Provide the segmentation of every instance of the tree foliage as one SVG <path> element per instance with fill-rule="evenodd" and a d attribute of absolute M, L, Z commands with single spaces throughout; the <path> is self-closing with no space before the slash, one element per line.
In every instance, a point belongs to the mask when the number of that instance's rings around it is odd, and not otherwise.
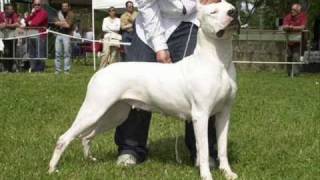
<path fill-rule="evenodd" d="M 320 16 L 320 5 L 319 0 L 230 0 L 231 4 L 232 3 L 240 9 L 241 9 L 241 20 L 243 24 L 249 24 L 250 27 L 256 28 L 260 25 L 262 20 L 264 28 L 268 29 L 272 29 L 276 28 L 276 19 L 284 17 L 290 10 L 292 3 L 298 3 L 302 4 L 303 8 L 309 16 L 309 26 L 311 27 L 316 16 Z"/>

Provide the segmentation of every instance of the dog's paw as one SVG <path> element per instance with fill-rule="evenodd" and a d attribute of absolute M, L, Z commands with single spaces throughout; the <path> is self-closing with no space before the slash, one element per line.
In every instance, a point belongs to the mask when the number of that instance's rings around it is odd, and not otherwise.
<path fill-rule="evenodd" d="M 226 172 L 228 171 L 224 171 L 224 174 L 227 180 L 234 180 L 238 178 L 238 175 L 235 173 L 231 171 Z"/>
<path fill-rule="evenodd" d="M 88 159 L 93 162 L 96 162 L 97 160 L 98 159 L 92 156 L 89 156 Z"/>
<path fill-rule="evenodd" d="M 211 177 L 211 173 L 210 175 L 202 176 L 201 175 L 201 180 L 213 180 L 212 175 Z"/>
<path fill-rule="evenodd" d="M 196 158 L 194 163 L 195 167 L 200 167 L 200 159 L 198 157 Z"/>
<path fill-rule="evenodd" d="M 54 167 L 49 167 L 48 173 L 51 174 L 60 172 Z"/>

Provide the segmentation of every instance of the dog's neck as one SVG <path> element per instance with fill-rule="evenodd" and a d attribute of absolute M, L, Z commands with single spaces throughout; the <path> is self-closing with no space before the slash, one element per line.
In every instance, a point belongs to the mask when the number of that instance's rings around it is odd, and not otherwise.
<path fill-rule="evenodd" d="M 199 28 L 196 50 L 196 52 L 194 53 L 204 54 L 207 60 L 218 62 L 224 64 L 225 68 L 228 69 L 232 61 L 232 56 L 233 52 L 232 45 L 232 39 L 223 39 L 213 38 L 208 36 Z"/>

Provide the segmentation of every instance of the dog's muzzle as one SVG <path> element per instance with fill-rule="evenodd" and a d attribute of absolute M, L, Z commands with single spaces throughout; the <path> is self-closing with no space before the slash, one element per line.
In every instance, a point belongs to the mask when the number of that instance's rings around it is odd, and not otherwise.
<path fill-rule="evenodd" d="M 236 31 L 239 35 L 240 31 L 240 23 L 238 19 L 236 19 L 232 21 L 225 29 L 219 30 L 216 34 L 217 37 L 219 38 L 223 37 L 226 31 L 227 30 L 231 30 Z"/>

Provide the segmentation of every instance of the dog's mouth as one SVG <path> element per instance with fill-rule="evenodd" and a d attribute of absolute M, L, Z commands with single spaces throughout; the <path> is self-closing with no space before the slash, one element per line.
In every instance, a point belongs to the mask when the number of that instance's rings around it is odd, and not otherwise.
<path fill-rule="evenodd" d="M 240 24 L 239 20 L 234 20 L 230 23 L 229 28 L 235 30 L 236 30 L 236 31 L 239 35 L 240 31 Z"/>
<path fill-rule="evenodd" d="M 217 32 L 216 35 L 218 38 L 224 37 L 222 36 L 225 34 L 225 30 L 221 30 Z"/>
<path fill-rule="evenodd" d="M 236 31 L 239 35 L 240 31 L 240 22 L 237 20 L 233 20 L 225 29 L 219 30 L 216 34 L 216 35 L 218 38 L 222 38 L 225 35 L 226 31 L 232 30 L 230 31 Z"/>

